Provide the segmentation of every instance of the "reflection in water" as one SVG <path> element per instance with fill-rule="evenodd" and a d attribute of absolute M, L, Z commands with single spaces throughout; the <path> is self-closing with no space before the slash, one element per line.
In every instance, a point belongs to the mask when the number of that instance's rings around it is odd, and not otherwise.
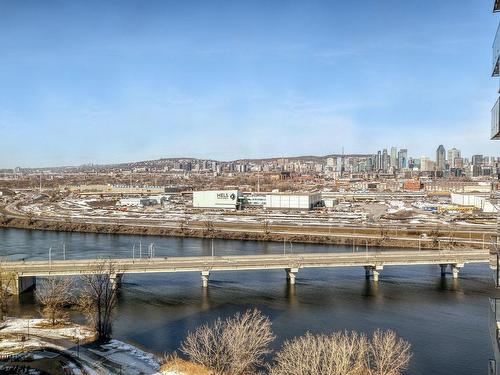
<path fill-rule="evenodd" d="M 368 278 L 365 278 L 364 288 L 363 293 L 362 295 L 368 297 L 377 297 L 379 294 L 379 282 L 375 282 Z"/>
<path fill-rule="evenodd" d="M 457 295 L 463 295 L 462 291 L 460 287 L 460 279 L 455 279 L 451 277 L 449 276 L 451 275 L 443 275 L 439 278 L 438 285 L 438 290 L 442 291 L 457 292 Z"/>
<path fill-rule="evenodd" d="M 295 307 L 298 303 L 297 295 L 296 284 L 292 284 L 286 281 L 285 286 L 285 300 L 287 300 L 290 307 Z"/>
<path fill-rule="evenodd" d="M 203 310 L 205 311 L 210 309 L 210 301 L 209 297 L 210 291 L 210 286 L 207 288 L 201 287 L 201 310 Z"/>

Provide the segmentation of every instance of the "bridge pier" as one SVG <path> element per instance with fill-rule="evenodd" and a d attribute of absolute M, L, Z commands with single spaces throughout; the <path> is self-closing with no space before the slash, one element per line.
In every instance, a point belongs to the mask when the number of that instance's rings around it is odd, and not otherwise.
<path fill-rule="evenodd" d="M 32 276 L 24 276 L 14 275 L 13 277 L 11 291 L 13 295 L 19 295 L 36 287 L 36 277 Z"/>
<path fill-rule="evenodd" d="M 378 282 L 380 273 L 383 269 L 383 266 L 381 265 L 378 265 L 374 266 L 364 266 L 365 270 L 365 275 L 368 280 L 372 275 L 375 282 Z"/>
<path fill-rule="evenodd" d="M 208 286 L 210 271 L 203 271 L 201 272 L 202 286 L 203 288 L 207 288 Z"/>
<path fill-rule="evenodd" d="M 456 279 L 458 278 L 458 275 L 461 268 L 463 268 L 464 264 L 451 264 L 451 267 L 453 278 Z"/>
<path fill-rule="evenodd" d="M 285 269 L 287 276 L 287 280 L 290 285 L 295 285 L 296 281 L 296 275 L 298 272 L 298 268 L 289 268 Z"/>

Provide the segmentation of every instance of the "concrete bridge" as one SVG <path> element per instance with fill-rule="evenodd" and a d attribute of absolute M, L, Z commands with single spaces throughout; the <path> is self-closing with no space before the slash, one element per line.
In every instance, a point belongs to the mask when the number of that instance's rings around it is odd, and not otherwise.
<path fill-rule="evenodd" d="M 110 276 L 117 286 L 123 274 L 190 272 L 200 272 L 203 287 L 208 287 L 210 272 L 223 271 L 266 270 L 281 269 L 285 270 L 289 283 L 294 284 L 299 269 L 308 268 L 364 267 L 367 278 L 372 277 L 374 281 L 378 281 L 380 272 L 387 266 L 436 265 L 440 266 L 442 277 L 450 266 L 452 277 L 457 278 L 460 269 L 467 263 L 489 263 L 489 252 L 481 250 L 441 251 L 430 250 L 422 251 L 412 250 L 410 251 L 386 251 L 286 254 L 219 256 L 178 257 L 135 259 L 112 259 L 113 267 L 117 272 Z M 102 272 L 102 266 L 98 260 L 71 260 L 7 262 L 2 263 L 2 268 L 7 272 L 13 275 L 15 281 L 14 292 L 18 294 L 34 287 L 36 282 L 36 277 L 65 276 L 75 276 Z"/>

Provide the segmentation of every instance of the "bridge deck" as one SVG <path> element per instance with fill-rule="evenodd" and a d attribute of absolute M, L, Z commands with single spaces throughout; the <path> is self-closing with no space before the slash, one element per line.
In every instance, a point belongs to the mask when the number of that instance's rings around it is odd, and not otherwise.
<path fill-rule="evenodd" d="M 320 268 L 362 266 L 422 265 L 433 264 L 452 264 L 485 263 L 489 261 L 489 251 L 475 250 L 465 251 L 391 251 L 369 252 L 317 253 L 291 254 L 217 256 L 179 257 L 136 259 L 112 259 L 117 273 L 154 273 L 177 272 L 230 271 L 246 270 Z M 95 260 L 56 260 L 51 262 L 47 261 L 7 262 L 1 264 L 5 271 L 12 272 L 20 276 L 45 276 L 89 274 L 99 272 Z"/>

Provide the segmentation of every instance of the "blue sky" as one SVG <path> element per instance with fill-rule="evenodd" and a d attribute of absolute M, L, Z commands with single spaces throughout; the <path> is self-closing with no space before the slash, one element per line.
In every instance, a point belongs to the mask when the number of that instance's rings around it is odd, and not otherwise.
<path fill-rule="evenodd" d="M 0 1 L 0 167 L 67 165 L 129 161 L 181 156 L 222 159 L 337 153 L 344 147 L 347 152 L 372 152 L 391 145 L 408 148 L 411 156 L 434 156 L 437 145 L 461 148 L 464 154 L 481 153 L 500 156 L 500 143 L 489 140 L 490 110 L 496 99 L 499 82 L 491 77 L 491 47 L 500 16 L 492 14 L 492 0 L 266 1 L 28 1 Z"/>

